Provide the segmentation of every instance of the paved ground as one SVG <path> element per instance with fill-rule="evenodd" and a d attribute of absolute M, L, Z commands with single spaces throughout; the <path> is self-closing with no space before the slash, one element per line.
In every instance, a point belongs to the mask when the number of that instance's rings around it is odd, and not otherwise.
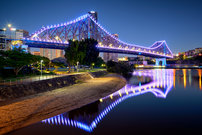
<path fill-rule="evenodd" d="M 65 112 L 78 108 L 95 101 L 102 97 L 104 97 L 118 90 L 123 87 L 126 83 L 125 79 L 115 76 L 105 77 L 92 79 L 85 82 L 81 84 L 77 84 L 75 85 L 62 88 L 51 91 L 38 94 L 19 99 L 15 101 L 8 102 L 2 106 L 0 106 L 0 135 L 14 130 L 34 123 L 39 121 L 56 115 Z"/>
<path fill-rule="evenodd" d="M 64 76 L 76 74 L 82 74 L 80 73 L 70 73 L 66 74 L 62 74 L 52 75 L 47 75 L 39 76 L 41 75 L 30 77 L 18 78 L 18 80 L 14 80 L 14 81 L 8 79 L 6 80 L 0 81 L 0 87 L 3 87 L 9 85 L 22 84 L 30 82 L 38 81 L 43 80 L 54 78 Z"/>
<path fill-rule="evenodd" d="M 54 72 L 57 74 L 55 75 L 44 75 L 40 76 L 40 75 L 29 77 L 30 76 L 24 77 L 19 77 L 17 80 L 17 78 L 2 80 L 0 80 L 0 87 L 4 87 L 8 85 L 22 84 L 25 83 L 32 82 L 36 81 L 49 79 L 63 76 L 71 75 L 76 74 L 80 74 L 88 72 L 94 72 L 101 71 L 105 71 L 105 69 L 98 69 L 86 70 L 80 69 L 80 72 L 74 72 L 68 73 L 66 68 L 63 69 L 65 70 L 59 71 Z"/>

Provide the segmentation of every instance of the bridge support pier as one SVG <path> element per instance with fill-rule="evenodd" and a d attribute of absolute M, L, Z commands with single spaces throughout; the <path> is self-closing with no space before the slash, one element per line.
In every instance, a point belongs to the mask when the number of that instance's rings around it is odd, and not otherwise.
<path fill-rule="evenodd" d="M 160 62 L 162 62 L 162 66 L 166 66 L 167 65 L 166 62 L 166 58 L 156 58 L 156 64 L 154 65 L 159 66 L 160 65 L 161 67 Z"/>

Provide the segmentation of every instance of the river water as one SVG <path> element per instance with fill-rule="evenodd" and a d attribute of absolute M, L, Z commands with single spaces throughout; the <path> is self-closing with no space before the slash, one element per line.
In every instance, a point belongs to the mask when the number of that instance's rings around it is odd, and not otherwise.
<path fill-rule="evenodd" d="M 81 135 L 90 134 L 103 135 L 114 134 L 118 135 L 137 134 L 182 134 L 187 133 L 195 135 L 196 134 L 202 134 L 202 92 L 201 79 L 202 69 L 151 69 L 143 70 L 135 70 L 127 85 L 120 90 L 95 102 L 78 109 L 58 115 L 10 133 L 12 135 L 43 135 L 47 134 L 52 135 L 56 134 L 65 135 Z"/>

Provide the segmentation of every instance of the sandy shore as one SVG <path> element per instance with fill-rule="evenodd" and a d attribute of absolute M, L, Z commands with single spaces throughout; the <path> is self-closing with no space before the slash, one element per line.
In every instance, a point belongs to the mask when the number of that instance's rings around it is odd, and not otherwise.
<path fill-rule="evenodd" d="M 122 88 L 126 83 L 125 79 L 117 76 L 107 77 L 97 78 L 91 79 L 83 83 L 70 86 L 62 88 L 47 92 L 41 93 L 35 95 L 24 97 L 6 104 L 0 107 L 0 134 L 4 134 L 23 127 L 34 123 L 53 116 L 81 107 L 87 104 L 91 103 L 116 91 Z"/>

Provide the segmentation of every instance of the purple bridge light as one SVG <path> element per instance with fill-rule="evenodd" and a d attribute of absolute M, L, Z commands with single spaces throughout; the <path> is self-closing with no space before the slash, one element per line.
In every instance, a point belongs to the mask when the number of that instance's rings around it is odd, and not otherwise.
<path fill-rule="evenodd" d="M 133 44 L 129 44 L 125 42 L 122 41 L 110 33 L 99 24 L 95 19 L 91 13 L 94 13 L 92 12 L 91 12 L 75 19 L 75 20 L 55 25 L 49 25 L 45 27 L 43 27 L 39 30 L 32 34 L 29 38 L 25 38 L 24 41 L 29 47 L 45 48 L 56 49 L 64 49 L 69 45 L 68 41 L 71 40 L 83 40 L 89 38 L 90 38 L 94 39 L 98 41 L 98 45 L 97 46 L 100 52 L 107 52 L 118 53 L 131 54 L 138 55 L 140 54 L 146 56 L 160 58 L 173 58 L 173 55 L 167 44 L 165 40 L 161 41 L 157 41 L 152 45 L 149 47 L 144 47 L 139 45 Z"/>
<path fill-rule="evenodd" d="M 123 88 L 116 92 L 106 97 L 102 98 L 99 100 L 98 111 L 96 114 L 86 115 L 86 112 L 80 114 L 85 114 L 83 115 L 78 115 L 76 112 L 76 117 L 71 118 L 70 112 L 62 114 L 43 120 L 42 123 L 46 124 L 55 125 L 71 126 L 74 127 L 79 128 L 88 132 L 92 132 L 105 116 L 120 103 L 129 98 L 147 93 L 151 93 L 155 95 L 156 97 L 161 98 L 166 98 L 167 95 L 171 90 L 173 86 L 173 69 L 166 69 L 168 70 L 162 69 L 158 69 L 160 70 L 148 70 L 140 71 L 142 70 L 136 71 L 132 75 L 139 76 L 147 76 L 153 79 L 150 83 L 137 86 L 131 85 L 127 85 Z M 79 110 L 80 113 L 82 110 Z"/>

